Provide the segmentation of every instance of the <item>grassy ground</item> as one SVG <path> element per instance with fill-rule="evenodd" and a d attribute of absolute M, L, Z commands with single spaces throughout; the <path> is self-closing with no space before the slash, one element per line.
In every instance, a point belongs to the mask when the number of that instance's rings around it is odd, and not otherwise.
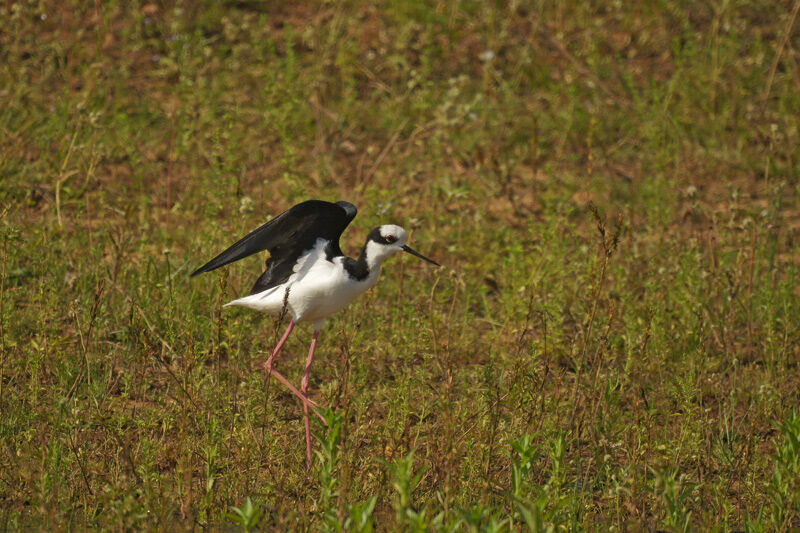
<path fill-rule="evenodd" d="M 489 531 L 610 529 L 779 530 L 800 527 L 800 200 L 800 53 L 798 1 L 628 2 L 324 2 L 88 2 L 6 1 L 0 15 L 0 528 L 218 528 Z M 221 304 L 247 291 L 262 262 L 252 259 L 190 281 L 187 274 L 265 218 L 307 198 L 352 200 L 361 212 L 344 236 L 343 249 L 354 255 L 371 227 L 394 222 L 410 230 L 410 245 L 446 265 L 438 270 L 408 256 L 390 261 L 378 286 L 326 324 L 312 377 L 312 398 L 332 408 L 330 433 L 315 421 L 320 455 L 306 477 L 301 405 L 274 381 L 266 388 L 262 363 L 285 325 L 246 310 L 221 309 Z M 278 367 L 298 384 L 311 331 L 304 325 L 289 342 Z"/>

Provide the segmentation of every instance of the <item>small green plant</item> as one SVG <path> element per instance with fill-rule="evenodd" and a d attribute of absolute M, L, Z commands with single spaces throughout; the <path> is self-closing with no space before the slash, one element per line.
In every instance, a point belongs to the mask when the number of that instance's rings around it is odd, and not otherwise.
<path fill-rule="evenodd" d="M 512 496 L 520 499 L 523 495 L 523 484 L 527 479 L 535 463 L 539 456 L 539 447 L 534 441 L 535 435 L 526 435 L 514 440 L 510 443 L 513 450 L 517 453 L 517 457 L 512 457 L 512 474 L 511 478 L 512 486 Z"/>
<path fill-rule="evenodd" d="M 768 491 L 771 502 L 771 508 L 770 521 L 775 530 L 786 530 L 793 521 L 797 519 L 800 512 L 800 415 L 795 410 L 786 421 L 778 424 L 783 437 L 781 441 L 775 443 L 776 449 L 774 456 L 774 468 Z"/>
<path fill-rule="evenodd" d="M 371 533 L 374 527 L 373 520 L 373 514 L 375 506 L 377 502 L 377 495 L 374 495 L 365 502 L 350 505 L 349 516 L 345 521 L 344 526 L 344 531 L 359 533 Z"/>
<path fill-rule="evenodd" d="M 339 481 L 336 475 L 339 459 L 339 447 L 341 442 L 342 426 L 342 417 L 331 409 L 322 411 L 327 423 L 327 428 L 325 432 L 316 436 L 320 443 L 320 450 L 316 451 L 320 464 L 319 480 L 320 492 L 319 508 L 322 515 L 322 527 L 324 531 L 341 531 L 342 527 L 337 510 L 337 503 L 339 495 L 338 486 Z"/>
<path fill-rule="evenodd" d="M 653 476 L 652 486 L 656 497 L 660 502 L 665 514 L 663 525 L 674 531 L 688 531 L 692 514 L 687 505 L 690 496 L 698 487 L 689 482 L 685 474 L 678 474 L 678 470 L 670 468 L 664 471 L 657 471 L 651 468 Z"/>
<path fill-rule="evenodd" d="M 758 514 L 754 518 L 749 515 L 745 517 L 744 528 L 745 533 L 764 533 L 772 530 L 764 516 L 764 507 L 760 506 Z"/>
<path fill-rule="evenodd" d="M 499 516 L 499 512 L 489 507 L 479 506 L 474 506 L 470 508 L 461 510 L 461 522 L 465 526 L 467 531 L 475 533 L 498 533 L 508 531 L 510 523 L 510 519 L 504 519 Z"/>
<path fill-rule="evenodd" d="M 560 432 L 549 440 L 549 452 L 551 463 L 551 470 L 548 482 L 541 486 L 526 486 L 525 481 L 529 475 L 539 454 L 539 447 L 535 444 L 533 435 L 524 436 L 510 443 L 517 456 L 512 456 L 512 485 L 511 496 L 519 515 L 531 531 L 538 532 L 553 531 L 570 518 L 574 524 L 578 519 L 579 513 L 574 503 L 574 499 L 569 491 L 563 490 L 566 472 L 565 457 L 569 433 Z"/>
<path fill-rule="evenodd" d="M 389 464 L 393 488 L 395 489 L 395 503 L 396 519 L 398 524 L 405 524 L 407 528 L 416 531 L 420 530 L 424 531 L 427 523 L 427 518 L 424 511 L 417 511 L 412 506 L 412 494 L 422 478 L 423 471 L 421 470 L 414 474 L 413 469 L 414 452 L 413 450 L 405 456 Z"/>
<path fill-rule="evenodd" d="M 373 496 L 365 502 L 348 505 L 348 517 L 342 522 L 337 509 L 340 497 L 337 473 L 342 436 L 343 422 L 342 416 L 329 409 L 322 411 L 327 423 L 326 433 L 316 435 L 320 443 L 321 450 L 316 452 L 320 462 L 319 482 L 320 490 L 319 508 L 322 521 L 321 527 L 323 531 L 335 532 L 346 531 L 351 532 L 370 533 L 374 526 L 372 517 L 377 500 L 377 496 Z"/>
<path fill-rule="evenodd" d="M 240 527 L 242 531 L 247 532 L 253 531 L 259 524 L 262 518 L 260 508 L 252 502 L 251 498 L 247 497 L 244 504 L 240 507 L 231 506 L 231 512 L 227 515 L 229 520 L 236 525 Z"/>
<path fill-rule="evenodd" d="M 545 512 L 544 508 L 546 503 L 546 499 L 543 495 L 534 500 L 525 498 L 515 498 L 515 505 L 519 514 L 527 526 L 529 531 L 533 533 L 544 533 L 554 531 L 556 527 L 546 522 L 544 516 Z"/>

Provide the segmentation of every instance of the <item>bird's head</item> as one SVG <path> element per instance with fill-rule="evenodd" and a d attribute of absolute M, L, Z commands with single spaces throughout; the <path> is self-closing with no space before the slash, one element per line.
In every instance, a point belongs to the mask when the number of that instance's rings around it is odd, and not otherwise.
<path fill-rule="evenodd" d="M 401 226 L 391 225 L 383 225 L 371 231 L 367 238 L 365 248 L 367 259 L 371 266 L 379 266 L 383 261 L 399 252 L 405 252 L 418 257 L 437 266 L 441 265 L 417 252 L 406 245 L 407 237 L 406 231 Z"/>

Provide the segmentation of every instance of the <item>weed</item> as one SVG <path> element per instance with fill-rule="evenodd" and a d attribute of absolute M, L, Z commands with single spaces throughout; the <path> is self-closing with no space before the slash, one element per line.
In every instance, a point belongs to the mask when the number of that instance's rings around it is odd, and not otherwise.
<path fill-rule="evenodd" d="M 773 474 L 767 489 L 771 502 L 769 519 L 775 530 L 785 530 L 791 527 L 800 517 L 800 467 L 800 415 L 794 410 L 785 421 L 779 423 L 778 427 L 782 435 L 782 442 L 775 442 L 774 467 Z"/>
<path fill-rule="evenodd" d="M 262 519 L 261 512 L 257 505 L 253 504 L 252 500 L 248 497 L 241 507 L 231 507 L 231 513 L 228 514 L 228 519 L 232 522 L 240 527 L 242 531 L 249 532 L 255 530 L 258 526 Z"/>

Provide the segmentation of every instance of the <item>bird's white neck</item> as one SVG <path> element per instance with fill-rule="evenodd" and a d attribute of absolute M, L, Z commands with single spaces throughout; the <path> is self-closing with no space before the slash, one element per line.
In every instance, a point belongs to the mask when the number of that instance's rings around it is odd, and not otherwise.
<path fill-rule="evenodd" d="M 374 272 L 379 274 L 382 263 L 397 252 L 392 249 L 372 241 L 368 241 L 362 252 L 362 257 L 371 275 Z"/>

